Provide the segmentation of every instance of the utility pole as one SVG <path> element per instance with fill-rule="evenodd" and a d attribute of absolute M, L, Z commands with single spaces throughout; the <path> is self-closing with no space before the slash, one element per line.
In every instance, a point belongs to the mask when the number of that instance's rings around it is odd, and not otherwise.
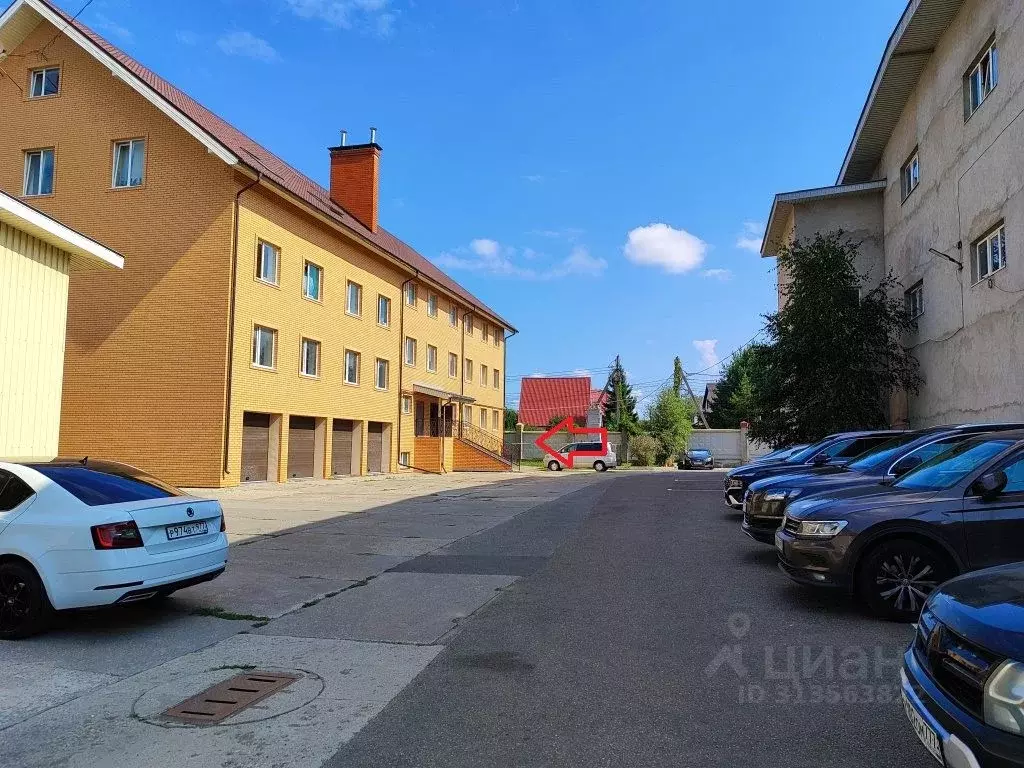
<path fill-rule="evenodd" d="M 682 374 L 682 381 L 694 402 L 697 408 L 699 417 L 705 429 L 710 429 L 701 402 L 697 400 L 686 376 L 684 371 Z"/>

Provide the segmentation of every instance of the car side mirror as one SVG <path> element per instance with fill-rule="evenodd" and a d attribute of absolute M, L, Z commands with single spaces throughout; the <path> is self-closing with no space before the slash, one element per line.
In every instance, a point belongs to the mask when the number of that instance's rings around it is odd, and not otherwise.
<path fill-rule="evenodd" d="M 907 456 L 897 462 L 893 467 L 891 473 L 897 478 L 901 477 L 922 464 L 924 460 L 919 456 Z"/>
<path fill-rule="evenodd" d="M 1007 485 L 1008 479 L 1006 474 L 1001 470 L 986 474 L 976 480 L 972 485 L 972 490 L 974 494 L 982 498 L 982 500 L 991 500 L 997 497 Z"/>
<path fill-rule="evenodd" d="M 812 458 L 811 463 L 815 466 L 822 466 L 828 463 L 829 459 L 828 455 L 824 453 L 820 453 Z"/>

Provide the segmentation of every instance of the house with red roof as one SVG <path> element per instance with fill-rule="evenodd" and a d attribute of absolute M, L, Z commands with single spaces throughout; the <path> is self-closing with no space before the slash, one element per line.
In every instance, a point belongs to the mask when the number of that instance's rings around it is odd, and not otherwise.
<path fill-rule="evenodd" d="M 589 377 L 526 377 L 521 382 L 519 418 L 525 426 L 546 427 L 556 418 L 571 417 L 577 425 L 587 425 L 592 405 L 599 407 L 603 402 L 603 392 L 591 389 L 591 381 Z"/>

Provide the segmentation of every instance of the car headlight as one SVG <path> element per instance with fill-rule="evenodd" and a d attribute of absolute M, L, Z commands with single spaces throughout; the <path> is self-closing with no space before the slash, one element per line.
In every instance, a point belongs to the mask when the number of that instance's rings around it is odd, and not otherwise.
<path fill-rule="evenodd" d="M 984 704 L 985 722 L 994 727 L 1018 735 L 1024 735 L 1024 665 L 1011 661 L 1005 661 L 993 674 L 985 687 Z"/>
<path fill-rule="evenodd" d="M 764 497 L 766 502 L 778 502 L 785 501 L 788 495 L 788 491 L 770 491 Z"/>
<path fill-rule="evenodd" d="M 835 536 L 847 526 L 847 521 L 843 520 L 839 521 L 814 521 L 804 520 L 800 522 L 799 527 L 795 533 L 800 536 L 819 538 L 830 538 Z"/>

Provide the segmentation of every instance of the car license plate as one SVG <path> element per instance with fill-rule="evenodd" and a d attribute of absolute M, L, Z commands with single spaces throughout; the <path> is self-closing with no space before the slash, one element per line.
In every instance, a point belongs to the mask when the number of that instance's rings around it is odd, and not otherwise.
<path fill-rule="evenodd" d="M 784 554 L 784 545 L 780 535 L 777 531 L 774 538 L 776 548 L 778 552 Z"/>
<path fill-rule="evenodd" d="M 196 522 L 188 523 L 166 527 L 166 533 L 168 540 L 173 540 L 193 536 L 202 535 L 208 533 L 208 525 L 207 521 L 200 521 Z"/>
<path fill-rule="evenodd" d="M 919 739 L 933 757 L 941 764 L 945 764 L 942 753 L 941 743 L 938 735 L 918 712 L 910 701 L 904 690 L 902 696 L 904 709 L 912 727 Z"/>

